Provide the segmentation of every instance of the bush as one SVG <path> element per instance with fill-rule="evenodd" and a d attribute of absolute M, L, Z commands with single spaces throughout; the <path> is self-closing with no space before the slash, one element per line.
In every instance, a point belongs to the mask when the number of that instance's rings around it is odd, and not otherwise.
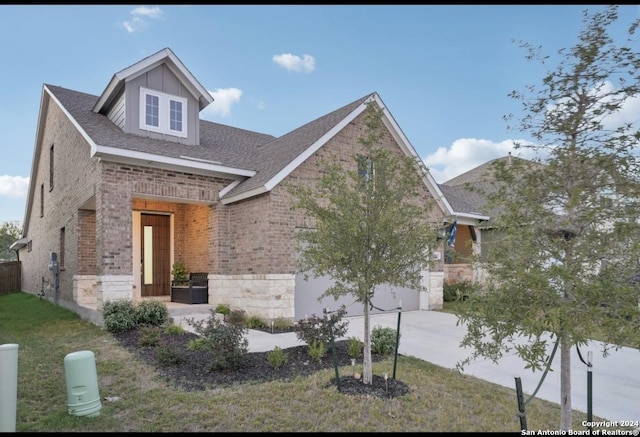
<path fill-rule="evenodd" d="M 140 325 L 161 326 L 165 324 L 169 317 L 169 312 L 165 303 L 157 300 L 143 300 L 135 305 L 136 319 L 137 324 Z"/>
<path fill-rule="evenodd" d="M 155 347 L 160 343 L 162 331 L 158 326 L 144 325 L 139 328 L 140 332 L 139 345 L 146 347 Z"/>
<path fill-rule="evenodd" d="M 112 333 L 120 333 L 125 332 L 140 326 L 161 326 L 165 324 L 169 317 L 169 311 L 164 302 L 152 300 L 146 300 L 136 303 L 128 299 L 105 302 L 103 313 L 104 326 L 106 330 Z"/>
<path fill-rule="evenodd" d="M 209 366 L 209 370 L 233 370 L 238 368 L 241 364 L 248 352 L 248 341 L 245 337 L 247 330 L 244 326 L 220 321 L 212 314 L 207 320 L 195 321 L 191 320 L 189 323 L 194 327 L 195 332 L 201 336 L 203 340 L 203 349 L 210 352 L 211 362 Z"/>
<path fill-rule="evenodd" d="M 236 309 L 230 311 L 226 318 L 226 322 L 230 324 L 235 325 L 239 327 L 245 327 L 246 323 L 246 312 L 241 309 Z"/>
<path fill-rule="evenodd" d="M 289 319 L 284 317 L 279 317 L 273 320 L 273 328 L 279 330 L 285 330 L 289 329 L 293 326 L 293 322 Z"/>
<path fill-rule="evenodd" d="M 346 308 L 343 304 L 339 309 L 334 312 L 329 316 L 327 310 L 323 309 L 324 316 L 320 317 L 314 314 L 309 317 L 298 321 L 295 328 L 297 338 L 309 345 L 315 341 L 319 341 L 328 347 L 331 337 L 329 327 L 330 321 L 333 326 L 333 333 L 334 339 L 344 336 L 347 333 L 348 321 L 342 319 L 346 313 Z"/>
<path fill-rule="evenodd" d="M 454 302 L 466 300 L 470 295 L 474 287 L 471 281 L 466 280 L 464 281 L 445 281 L 443 285 L 443 302 Z"/>
<path fill-rule="evenodd" d="M 157 361 L 160 365 L 167 366 L 175 365 L 183 363 L 186 359 L 185 353 L 178 345 L 172 344 L 165 344 L 167 345 L 160 346 L 157 351 L 156 358 Z"/>
<path fill-rule="evenodd" d="M 389 327 L 375 326 L 372 331 L 371 340 L 371 351 L 374 353 L 384 355 L 391 355 L 395 353 L 396 345 L 397 330 Z"/>
<path fill-rule="evenodd" d="M 314 340 L 308 344 L 308 353 L 311 358 L 318 362 L 320 362 L 326 353 L 328 347 L 322 341 L 318 340 Z"/>
<path fill-rule="evenodd" d="M 252 316 L 247 319 L 246 323 L 246 327 L 250 329 L 257 329 L 264 328 L 267 326 L 265 321 L 264 321 L 260 318 L 256 316 Z"/>
<path fill-rule="evenodd" d="M 271 366 L 275 369 L 282 367 L 287 361 L 288 357 L 285 351 L 280 348 L 279 346 L 275 346 L 273 350 L 267 353 L 267 359 Z"/>
<path fill-rule="evenodd" d="M 216 307 L 215 312 L 220 314 L 227 315 L 230 313 L 230 309 L 229 305 L 225 304 L 218 304 Z"/>
<path fill-rule="evenodd" d="M 108 301 L 104 304 L 103 313 L 104 326 L 107 331 L 113 333 L 120 333 L 128 331 L 136 327 L 137 323 L 137 316 L 134 303 L 130 300 L 123 300 Z"/>
<path fill-rule="evenodd" d="M 363 352 L 363 342 L 356 337 L 350 337 L 348 340 L 348 354 L 351 358 L 358 359 L 362 358 Z"/>
<path fill-rule="evenodd" d="M 187 344 L 187 349 L 194 351 L 204 350 L 206 348 L 207 344 L 205 339 L 201 337 L 200 337 L 189 340 Z"/>
<path fill-rule="evenodd" d="M 185 333 L 185 329 L 181 326 L 174 323 L 170 323 L 172 324 L 167 325 L 164 330 L 164 333 L 168 335 L 181 335 Z"/>

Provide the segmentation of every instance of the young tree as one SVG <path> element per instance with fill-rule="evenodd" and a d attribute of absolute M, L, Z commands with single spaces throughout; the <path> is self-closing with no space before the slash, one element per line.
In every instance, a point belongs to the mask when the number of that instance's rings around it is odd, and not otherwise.
<path fill-rule="evenodd" d="M 611 347 L 628 343 L 640 330 L 640 281 L 632 279 L 640 272 L 640 158 L 638 126 L 621 120 L 625 105 L 638 96 L 640 89 L 640 55 L 629 48 L 616 46 L 607 31 L 618 19 L 617 6 L 609 6 L 596 13 L 584 12 L 584 27 L 579 36 L 579 42 L 570 50 L 560 50 L 561 59 L 557 67 L 545 76 L 540 87 L 529 86 L 526 93 L 511 93 L 512 97 L 521 100 L 526 114 L 519 121 L 520 128 L 531 133 L 538 145 L 518 146 L 533 148 L 537 155 L 534 161 L 514 160 L 511 165 L 498 166 L 494 175 L 497 182 L 496 193 L 487 196 L 489 208 L 500 211 L 492 220 L 493 230 L 501 236 L 489 245 L 487 268 L 490 278 L 483 287 L 484 292 L 472 298 L 470 306 L 459 318 L 468 327 L 462 345 L 474 347 L 474 353 L 461 366 L 480 356 L 498 360 L 505 351 L 514 351 L 534 370 L 542 368 L 550 356 L 549 344 L 560 342 L 560 429 L 571 429 L 571 398 L 570 351 L 573 346 L 584 346 L 595 332 L 605 337 L 604 356 Z M 524 44 L 530 59 L 541 59 L 530 45 Z M 628 32 L 633 34 L 637 25 L 633 22 Z"/>
<path fill-rule="evenodd" d="M 17 254 L 9 249 L 12 244 L 20 238 L 22 232 L 20 222 L 18 221 L 5 221 L 0 226 L 0 260 L 17 260 Z"/>
<path fill-rule="evenodd" d="M 322 162 L 324 173 L 315 187 L 290 187 L 296 200 L 294 206 L 316 221 L 315 229 L 306 229 L 298 232 L 299 271 L 316 275 L 329 275 L 335 283 L 319 297 L 332 296 L 337 300 L 340 296 L 351 295 L 364 306 L 364 346 L 363 383 L 372 384 L 372 371 L 369 310 L 377 286 L 384 284 L 422 290 L 422 271 L 428 267 L 440 224 L 429 222 L 431 204 L 420 195 L 420 189 L 423 185 L 424 167 L 417 160 L 380 147 L 386 133 L 381 118 L 381 110 L 368 103 L 365 114 L 366 129 L 359 141 L 362 150 L 355 157 L 352 169 L 345 169 L 338 159 Z"/>

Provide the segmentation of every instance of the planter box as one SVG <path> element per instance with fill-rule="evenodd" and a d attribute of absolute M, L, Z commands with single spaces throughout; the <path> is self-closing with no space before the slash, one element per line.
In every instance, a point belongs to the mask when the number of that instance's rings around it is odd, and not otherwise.
<path fill-rule="evenodd" d="M 208 304 L 208 274 L 205 272 L 191 272 L 189 275 L 188 285 L 176 285 L 174 281 L 172 281 L 171 290 L 171 302 L 174 302 L 188 304 Z"/>
<path fill-rule="evenodd" d="M 208 286 L 192 285 L 186 285 L 182 286 L 171 286 L 171 302 L 183 303 L 186 304 L 208 304 Z"/>

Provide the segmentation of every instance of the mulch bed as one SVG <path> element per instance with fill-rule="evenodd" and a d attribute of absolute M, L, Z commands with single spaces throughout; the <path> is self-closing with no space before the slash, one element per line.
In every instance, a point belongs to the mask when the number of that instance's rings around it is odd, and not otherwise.
<path fill-rule="evenodd" d="M 128 350 L 139 357 L 142 361 L 156 368 L 161 377 L 171 384 L 176 385 L 187 391 L 203 390 L 240 384 L 255 383 L 278 380 L 291 380 L 295 377 L 309 375 L 321 370 L 334 368 L 334 354 L 330 349 L 319 362 L 311 358 L 306 345 L 297 346 L 284 349 L 288 359 L 282 367 L 274 369 L 267 359 L 268 352 L 248 352 L 239 368 L 226 371 L 208 369 L 210 362 L 209 354 L 205 351 L 190 350 L 187 346 L 190 340 L 200 338 L 196 334 L 188 332 L 178 335 L 162 334 L 158 346 L 142 346 L 140 342 L 141 332 L 135 329 L 122 333 L 112 335 Z M 394 398 L 408 393 L 408 386 L 402 382 L 374 374 L 372 384 L 363 384 L 361 379 L 356 379 L 351 374 L 340 376 L 340 392 L 352 395 L 365 395 L 384 398 Z M 348 340 L 339 340 L 335 342 L 338 366 L 351 366 L 351 358 L 348 353 Z M 159 356 L 168 349 L 181 356 L 182 360 L 176 364 L 165 364 Z M 388 357 L 372 354 L 372 362 L 381 361 Z M 337 385 L 334 377 L 329 381 L 327 385 Z"/>

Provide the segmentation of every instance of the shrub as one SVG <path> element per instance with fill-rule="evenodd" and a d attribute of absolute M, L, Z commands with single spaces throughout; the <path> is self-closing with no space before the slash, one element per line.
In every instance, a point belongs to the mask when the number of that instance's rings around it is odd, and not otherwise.
<path fill-rule="evenodd" d="M 206 348 L 207 344 L 205 339 L 201 337 L 197 337 L 199 338 L 195 338 L 188 341 L 187 346 L 188 349 L 194 351 L 203 350 Z"/>
<path fill-rule="evenodd" d="M 314 340 L 308 344 L 308 353 L 311 358 L 318 362 L 320 362 L 324 356 L 327 350 L 325 343 L 319 340 Z"/>
<path fill-rule="evenodd" d="M 144 300 L 135 305 L 136 319 L 137 324 L 140 325 L 161 326 L 165 324 L 169 317 L 169 312 L 165 303 L 157 300 Z"/>
<path fill-rule="evenodd" d="M 358 359 L 362 357 L 363 353 L 363 342 L 356 337 L 350 337 L 348 340 L 348 354 L 351 358 Z"/>
<path fill-rule="evenodd" d="M 172 323 L 165 326 L 164 333 L 168 335 L 181 335 L 185 333 L 185 329 L 181 326 L 174 323 Z"/>
<path fill-rule="evenodd" d="M 136 327 L 137 317 L 134 303 L 130 300 L 123 300 L 108 301 L 104 304 L 103 313 L 104 326 L 107 331 L 113 333 L 120 333 L 128 331 Z"/>
<path fill-rule="evenodd" d="M 289 329 L 293 326 L 293 322 L 289 319 L 284 317 L 279 317 L 273 320 L 273 328 L 276 329 L 281 330 L 285 330 Z"/>
<path fill-rule="evenodd" d="M 339 309 L 329 315 L 326 309 L 323 309 L 324 316 L 321 317 L 314 315 L 298 321 L 295 328 L 297 338 L 309 344 L 315 341 L 319 341 L 328 346 L 331 338 L 329 329 L 330 327 L 330 321 L 333 326 L 333 335 L 335 339 L 346 335 L 348 325 L 348 321 L 342 319 L 346 312 L 346 308 L 343 304 Z"/>
<path fill-rule="evenodd" d="M 248 352 L 248 341 L 245 337 L 247 329 L 243 326 L 235 324 L 220 322 L 213 313 L 208 319 L 204 320 L 188 322 L 194 327 L 195 332 L 201 336 L 204 342 L 203 349 L 210 352 L 211 361 L 209 366 L 209 370 L 233 370 L 239 367 Z"/>
<path fill-rule="evenodd" d="M 235 325 L 241 327 L 245 327 L 246 323 L 246 312 L 241 309 L 236 309 L 230 311 L 226 317 L 226 321 L 230 324 Z"/>
<path fill-rule="evenodd" d="M 183 363 L 186 359 L 185 353 L 178 345 L 174 344 L 167 344 L 159 347 L 156 354 L 156 359 L 159 364 L 164 366 L 168 366 L 175 365 Z"/>
<path fill-rule="evenodd" d="M 265 321 L 260 318 L 256 316 L 252 316 L 247 319 L 246 323 L 246 327 L 250 329 L 255 329 L 264 328 L 267 326 Z"/>
<path fill-rule="evenodd" d="M 267 353 L 267 359 L 271 366 L 275 369 L 282 367 L 287 361 L 288 357 L 285 351 L 280 348 L 279 346 L 275 346 L 273 350 Z"/>
<path fill-rule="evenodd" d="M 216 307 L 215 312 L 220 314 L 227 315 L 230 313 L 230 309 L 229 305 L 225 304 L 218 304 Z"/>
<path fill-rule="evenodd" d="M 371 349 L 373 353 L 384 355 L 390 355 L 395 354 L 397 330 L 389 327 L 375 326 L 372 331 L 371 340 Z"/>
<path fill-rule="evenodd" d="M 443 285 L 443 302 L 455 302 L 465 300 L 469 297 L 473 290 L 474 286 L 470 281 L 467 280 L 463 281 L 445 281 Z"/>
<path fill-rule="evenodd" d="M 139 339 L 139 346 L 152 347 L 156 346 L 160 343 L 162 331 L 158 326 L 144 325 L 139 328 L 141 335 Z"/>

